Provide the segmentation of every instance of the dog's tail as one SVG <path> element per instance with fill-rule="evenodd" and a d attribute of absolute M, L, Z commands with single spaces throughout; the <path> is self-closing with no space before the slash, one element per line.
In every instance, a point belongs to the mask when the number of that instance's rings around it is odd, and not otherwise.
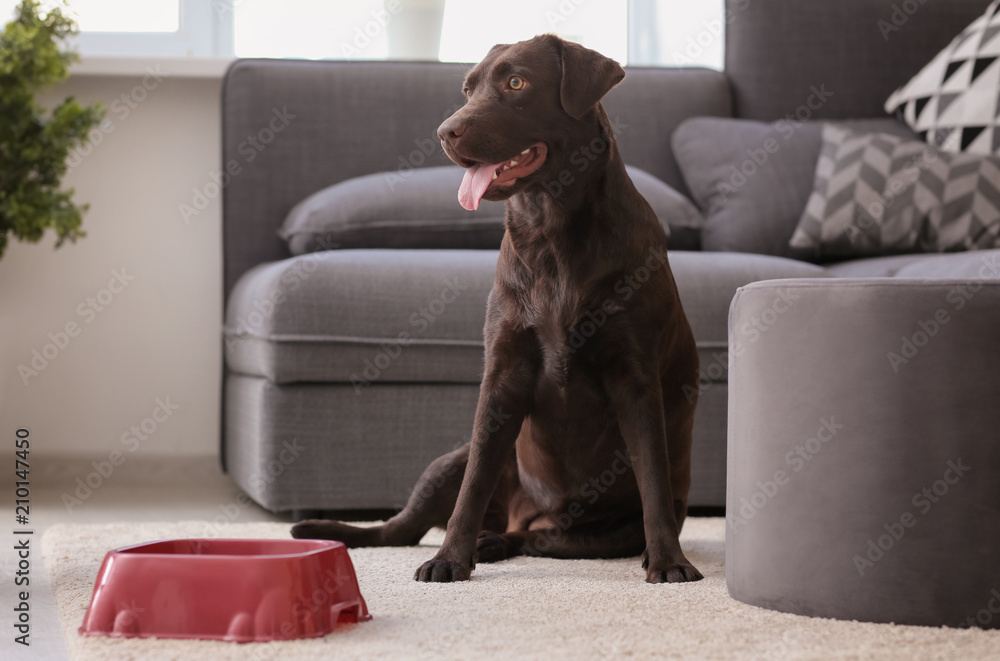
<path fill-rule="evenodd" d="M 413 535 L 406 535 L 401 531 L 385 524 L 381 524 L 373 526 L 357 526 L 330 520 L 311 519 L 299 522 L 292 527 L 291 536 L 297 539 L 319 539 L 339 541 L 349 548 L 380 546 L 409 546 L 416 545 L 422 536 L 413 539 Z"/>

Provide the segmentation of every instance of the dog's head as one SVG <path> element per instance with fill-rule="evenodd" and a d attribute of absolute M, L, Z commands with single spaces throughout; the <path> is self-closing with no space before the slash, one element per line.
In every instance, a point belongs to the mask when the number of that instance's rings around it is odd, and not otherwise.
<path fill-rule="evenodd" d="M 466 76 L 464 87 L 467 103 L 438 127 L 438 135 L 448 158 L 467 169 L 459 193 L 459 200 L 465 209 L 476 210 L 481 199 L 502 200 L 530 187 L 558 177 L 561 171 L 570 167 L 571 154 L 601 135 L 597 111 L 602 97 L 624 77 L 624 70 L 614 61 L 594 51 L 552 35 L 542 35 L 516 44 L 494 46 L 483 60 Z"/>

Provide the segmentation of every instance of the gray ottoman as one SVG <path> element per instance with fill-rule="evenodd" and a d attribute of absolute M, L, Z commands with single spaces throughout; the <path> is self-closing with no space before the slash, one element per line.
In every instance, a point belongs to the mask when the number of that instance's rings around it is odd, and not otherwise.
<path fill-rule="evenodd" d="M 730 347 L 726 565 L 728 592 L 739 601 L 790 613 L 874 622 L 1000 628 L 1000 280 L 845 279 L 841 280 L 775 280 L 755 283 L 738 290 L 730 311 Z"/>

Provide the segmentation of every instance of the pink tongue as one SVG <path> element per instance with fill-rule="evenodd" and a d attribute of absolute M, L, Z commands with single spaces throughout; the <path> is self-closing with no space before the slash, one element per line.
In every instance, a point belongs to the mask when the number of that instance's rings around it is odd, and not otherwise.
<path fill-rule="evenodd" d="M 472 211 L 476 210 L 486 190 L 492 182 L 494 173 L 501 164 L 485 164 L 473 166 L 466 169 L 458 193 L 458 200 L 464 209 Z"/>

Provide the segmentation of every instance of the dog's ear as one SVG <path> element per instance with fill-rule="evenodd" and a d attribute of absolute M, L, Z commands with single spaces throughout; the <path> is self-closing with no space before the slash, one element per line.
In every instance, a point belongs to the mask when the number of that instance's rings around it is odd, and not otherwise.
<path fill-rule="evenodd" d="M 600 101 L 604 96 L 609 91 L 625 77 L 624 69 L 615 61 L 576 43 L 561 40 L 561 77 L 560 98 L 563 109 L 574 119 L 580 119 Z"/>

